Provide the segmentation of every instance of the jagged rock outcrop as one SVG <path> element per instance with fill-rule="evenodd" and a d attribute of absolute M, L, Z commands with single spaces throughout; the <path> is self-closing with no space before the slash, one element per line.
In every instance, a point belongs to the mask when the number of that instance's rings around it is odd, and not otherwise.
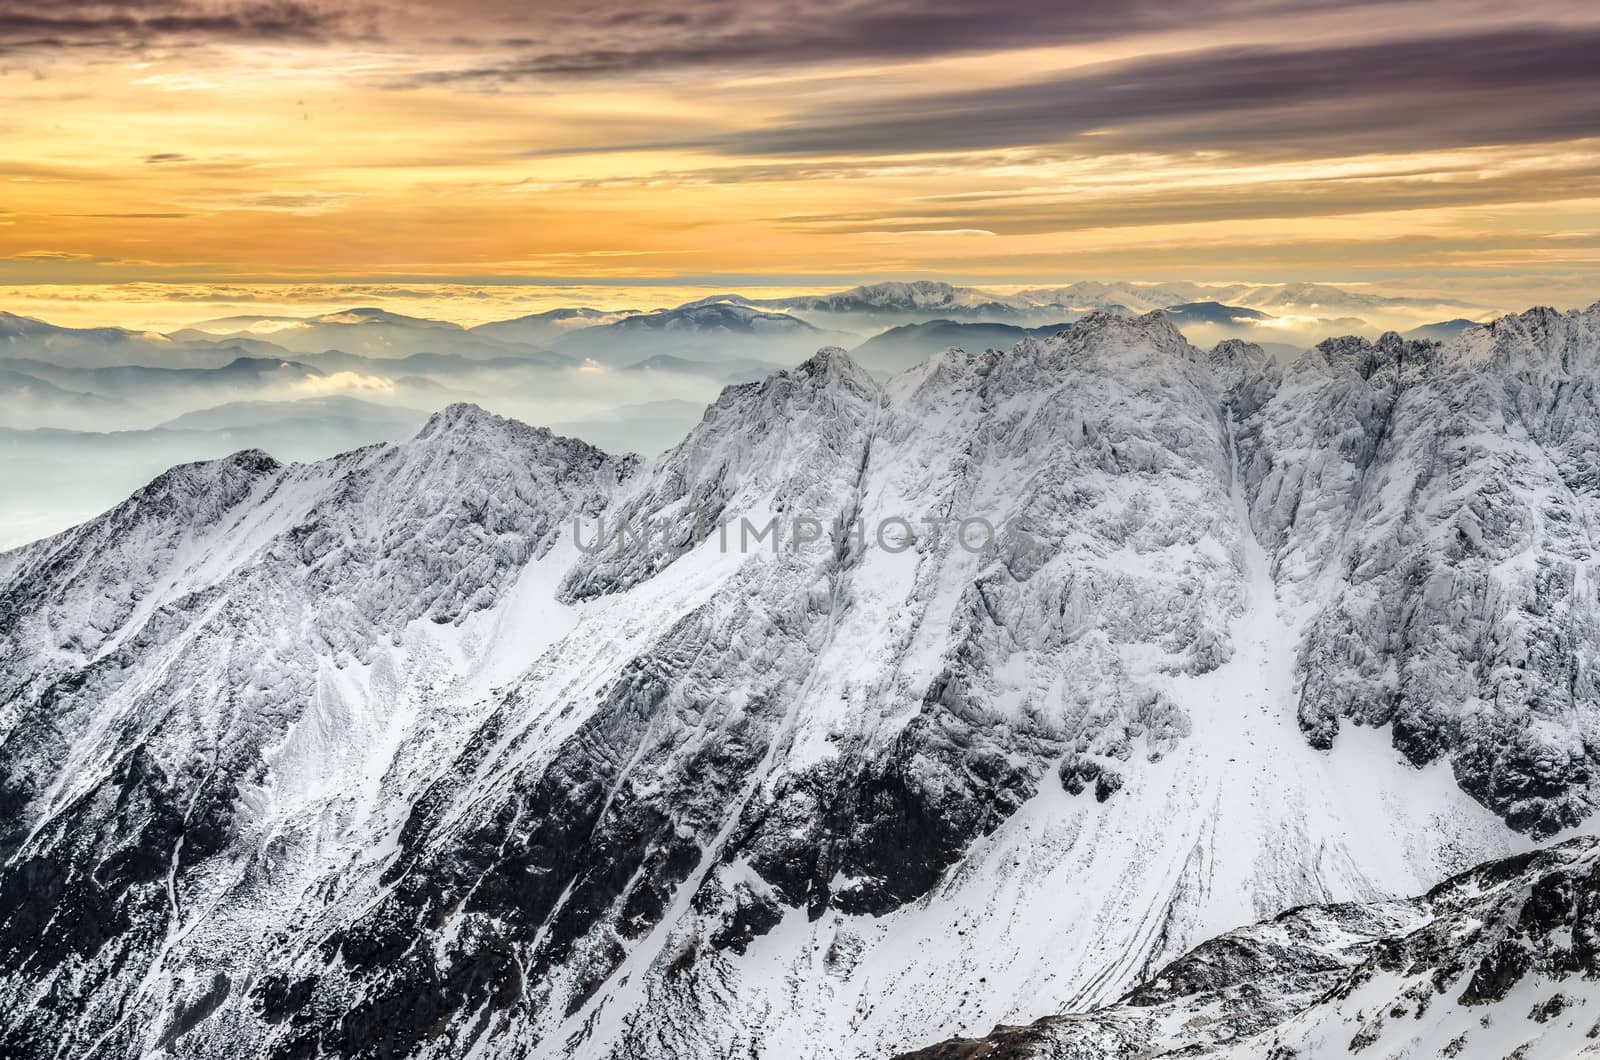
<path fill-rule="evenodd" d="M 1280 589 L 1311 616 L 1299 652 L 1301 725 L 1316 746 L 1331 746 L 1342 720 L 1391 729 L 1395 746 L 1417 765 L 1448 760 L 1462 786 L 1517 828 L 1546 836 L 1587 818 L 1594 808 L 1594 759 L 1600 743 L 1592 659 L 1600 643 L 1600 604 L 1593 579 L 1596 506 L 1593 465 L 1600 419 L 1593 389 L 1600 370 L 1593 311 L 1563 315 L 1537 310 L 1465 332 L 1447 347 L 1385 335 L 1374 344 L 1357 339 L 1328 340 L 1286 371 L 1271 402 L 1244 414 L 1246 481 L 1255 529 L 1272 555 Z"/>
<path fill-rule="evenodd" d="M 950 1041 L 905 1054 L 900 1060 L 1111 1060 L 1129 1057 L 1204 1057 L 1267 1060 L 1341 1056 L 1396 1056 L 1561 1058 L 1600 1055 L 1600 919 L 1600 841 L 1586 838 L 1474 868 L 1407 902 L 1304 907 L 1206 942 L 1108 1006 L 1078 1015 L 1051 1016 L 1026 1026 L 998 1028 L 986 1038 Z"/>

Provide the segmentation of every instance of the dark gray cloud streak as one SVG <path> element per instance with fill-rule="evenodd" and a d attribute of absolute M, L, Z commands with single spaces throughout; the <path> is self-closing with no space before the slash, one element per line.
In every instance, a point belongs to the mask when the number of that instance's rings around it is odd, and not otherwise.
<path fill-rule="evenodd" d="M 738 132 L 700 144 L 731 155 L 766 156 L 882 155 L 921 152 L 954 152 L 1085 141 L 1097 151 L 1214 149 L 1303 155 L 1565 140 L 1600 135 L 1600 27 L 1530 26 L 1507 31 L 1321 48 L 1277 49 L 1220 48 L 1073 71 L 1058 78 L 980 90 L 864 101 L 799 115 L 775 127 Z"/>
<path fill-rule="evenodd" d="M 1600 32 L 1595 9 L 1571 0 L 1539 0 L 1527 8 L 1550 22 L 1489 31 L 1481 23 L 1497 13 L 1485 0 L 873 0 L 110 0 L 0 0 L 0 53 L 236 41 L 385 42 L 435 59 L 434 68 L 405 82 L 500 87 L 574 77 L 633 78 L 740 68 L 796 67 L 843 60 L 897 60 L 1033 45 L 1105 41 L 1176 29 L 1224 40 L 1243 21 L 1269 19 L 1292 31 L 1312 17 L 1379 40 L 1323 46 L 1215 48 L 1067 71 L 1053 78 L 976 90 L 905 97 L 865 78 L 857 102 L 795 113 L 781 123 L 706 137 L 697 129 L 639 144 L 600 134 L 593 146 L 534 150 L 532 155 L 693 147 L 739 157 L 841 158 L 969 152 L 1060 145 L 1078 152 L 1220 150 L 1293 157 L 1571 139 L 1600 135 Z"/>
<path fill-rule="evenodd" d="M 1460 172 L 1372 177 L 1364 180 L 1308 179 L 1251 187 L 1173 188 L 1150 192 L 1075 198 L 1069 194 L 1045 200 L 1037 194 L 1014 196 L 991 192 L 953 202 L 935 198 L 898 203 L 899 215 L 888 216 L 870 211 L 797 214 L 776 218 L 778 225 L 791 230 L 899 233 L 927 230 L 977 228 L 1005 235 L 1049 233 L 1081 228 L 1133 227 L 1206 221 L 1239 221 L 1300 218 L 1433 208 L 1558 201 L 1587 197 L 1600 185 L 1600 166 L 1546 166 L 1535 174 L 1491 175 L 1475 180 Z"/>
<path fill-rule="evenodd" d="M 428 73 L 419 81 L 505 84 L 561 77 L 626 75 L 695 69 L 788 66 L 851 60 L 907 60 L 957 53 L 1104 40 L 1168 30 L 1205 29 L 1244 19 L 1308 15 L 1324 12 L 1409 9 L 1422 0 L 963 0 L 667 0 L 577 5 L 545 2 L 518 5 L 519 19 L 491 0 L 455 5 L 466 27 L 507 27 L 504 35 L 472 37 L 471 43 L 518 52 L 512 57 Z M 516 36 L 518 27 L 536 31 L 528 36 Z"/>
<path fill-rule="evenodd" d="M 184 0 L 52 0 L 48 4 L 30 0 L 0 0 L 0 54 L 92 49 L 131 49 L 164 42 L 199 43 L 238 41 L 317 41 L 353 33 L 351 21 L 340 10 L 294 0 L 236 0 L 232 3 L 202 4 Z"/>
<path fill-rule="evenodd" d="M 1477 19 L 1493 6 L 1484 0 L 932 0 L 0 0 L 0 49 L 134 46 L 167 41 L 198 43 L 258 39 L 381 42 L 446 60 L 417 81 L 498 85 L 572 77 L 621 77 L 860 60 L 904 60 L 967 52 L 1113 39 L 1172 30 L 1219 32 L 1246 20 L 1287 19 L 1290 25 L 1317 15 L 1349 16 L 1353 28 L 1381 26 L 1393 19 L 1412 22 L 1439 8 Z M 1553 17 L 1565 17 L 1580 0 L 1534 0 Z"/>

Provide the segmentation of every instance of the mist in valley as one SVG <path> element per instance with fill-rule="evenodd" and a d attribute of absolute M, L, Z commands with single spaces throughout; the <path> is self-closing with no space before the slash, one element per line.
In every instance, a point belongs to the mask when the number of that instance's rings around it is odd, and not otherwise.
<path fill-rule="evenodd" d="M 761 379 L 830 345 L 845 348 L 869 371 L 884 379 L 952 346 L 1007 349 L 1026 338 L 1048 338 L 1088 312 L 1165 312 L 1197 346 L 1243 337 L 1286 361 L 1327 336 L 1397 329 L 1439 339 L 1488 314 L 1483 308 L 1318 287 L 1089 284 L 995 292 L 925 282 L 878 284 L 834 293 L 751 298 L 732 293 L 702 297 L 665 310 L 562 308 L 469 326 L 371 306 L 302 315 L 233 313 L 164 331 L 113 327 L 74 328 L 7 313 L 0 316 L 0 485 L 9 501 L 0 509 L 0 550 L 58 531 L 116 504 L 170 466 L 258 448 L 283 461 L 308 461 L 413 435 L 433 412 L 458 401 L 585 440 L 606 450 L 654 456 L 681 441 L 724 387 Z"/>

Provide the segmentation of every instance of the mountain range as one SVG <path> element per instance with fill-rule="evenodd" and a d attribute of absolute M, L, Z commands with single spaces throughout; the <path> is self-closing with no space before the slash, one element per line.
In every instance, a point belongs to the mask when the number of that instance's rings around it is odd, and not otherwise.
<path fill-rule="evenodd" d="M 1092 307 L 1127 313 L 1125 302 L 1166 312 L 1195 342 L 1247 337 L 1277 355 L 1297 354 L 1296 336 L 1375 332 L 1361 319 L 1333 316 L 1280 318 L 1243 304 L 1167 300 L 1210 290 L 1199 285 L 1078 285 L 1005 294 L 926 281 L 870 285 L 831 295 L 755 300 L 736 295 L 707 296 L 671 309 L 610 311 L 569 307 L 472 327 L 372 308 L 357 308 L 312 316 L 246 315 L 220 318 L 166 334 L 114 328 L 69 329 L 0 313 L 0 414 L 8 426 L 147 428 L 178 414 L 234 400 L 279 401 L 336 392 L 411 406 L 460 399 L 497 402 L 509 392 L 531 395 L 572 385 L 573 372 L 647 364 L 674 376 L 668 400 L 705 400 L 724 382 L 759 378 L 771 364 L 792 363 L 825 343 L 850 347 L 868 368 L 885 377 L 950 345 L 1010 344 L 1022 336 L 1059 330 Z M 1315 297 L 1370 307 L 1374 297 L 1328 289 L 1232 287 L 1223 289 L 1246 300 L 1300 306 L 1288 298 Z M 1462 318 L 1421 326 L 1408 336 L 1441 339 L 1471 324 Z M 546 418 L 547 408 L 523 400 L 504 410 Z M 662 396 L 638 393 L 602 403 L 612 407 Z"/>
<path fill-rule="evenodd" d="M 1378 334 L 1365 320 L 1333 315 L 1281 316 L 1244 305 L 1193 298 L 1222 292 L 1257 301 L 1314 296 L 1330 304 L 1342 298 L 1339 289 L 1149 284 L 1086 284 L 1003 292 L 924 281 L 870 285 L 830 294 L 758 300 L 734 294 L 706 296 L 670 308 L 605 310 L 588 307 L 560 308 L 472 327 L 379 308 L 359 307 L 309 315 L 249 314 L 221 317 L 170 333 L 114 328 L 69 328 L 8 314 L 0 321 L 0 428 L 42 432 L 13 440 L 14 452 L 66 476 L 55 494 L 30 481 L 0 518 L 0 547 L 34 539 L 108 506 L 161 465 L 217 456 L 225 435 L 167 431 L 163 425 L 186 414 L 250 406 L 286 417 L 274 432 L 252 427 L 238 438 L 287 439 L 316 399 L 333 396 L 408 411 L 467 401 L 528 422 L 554 423 L 651 456 L 676 441 L 723 385 L 755 381 L 825 345 L 840 345 L 880 381 L 947 348 L 1002 347 L 1064 329 L 1094 306 L 1127 315 L 1126 303 L 1159 308 L 1200 345 L 1244 337 L 1285 362 L 1328 334 Z M 345 446 L 391 439 L 386 427 L 362 432 L 359 421 L 347 419 L 301 433 L 287 451 L 321 458 Z M 1415 322 L 1434 308 L 1424 302 L 1352 294 L 1347 300 Z M 1430 338 L 1452 333 L 1468 323 L 1464 318 L 1424 327 Z M 90 451 L 104 474 L 76 465 Z M 309 452 L 301 442 L 319 439 L 328 447 Z"/>
<path fill-rule="evenodd" d="M 0 1052 L 8 1056 L 674 1058 L 781 1054 L 800 1042 L 811 1057 L 1204 1055 L 1298 1057 L 1366 1047 L 1554 1059 L 1584 1047 L 1596 1017 L 1593 842 L 1556 843 L 1592 830 L 1600 749 L 1600 615 L 1592 528 L 1600 516 L 1600 307 L 1528 311 L 1433 342 L 1384 336 L 1327 340 L 1287 364 L 1236 338 L 1199 349 L 1162 313 L 1094 312 L 1004 349 L 950 349 L 883 380 L 836 347 L 759 380 L 726 387 L 677 446 L 644 461 L 456 403 L 405 440 L 293 465 L 254 450 L 170 469 L 105 514 L 0 559 Z"/>

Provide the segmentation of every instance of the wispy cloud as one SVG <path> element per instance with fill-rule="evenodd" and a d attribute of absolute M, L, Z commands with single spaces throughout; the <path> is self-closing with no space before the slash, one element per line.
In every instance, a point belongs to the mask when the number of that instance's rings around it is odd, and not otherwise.
<path fill-rule="evenodd" d="M 94 263 L 110 260 L 83 253 L 49 250 L 35 250 L 8 255 L 0 260 L 17 263 L 70 263 L 79 264 Z"/>
<path fill-rule="evenodd" d="M 558 3 L 527 4 L 527 21 L 500 35 L 480 32 L 490 25 L 473 17 L 500 6 L 492 3 L 455 4 L 451 10 L 481 33 L 464 41 L 487 51 L 513 53 L 489 62 L 468 62 L 417 75 L 416 81 L 439 83 L 479 82 L 507 84 L 556 78 L 625 76 L 709 69 L 763 69 L 821 63 L 916 60 L 939 56 L 1100 41 L 1143 34 L 1203 30 L 1229 22 L 1377 8 L 1390 11 L 1426 5 L 1422 0 L 1196 0 L 1186 3 L 1146 0 L 994 0 L 981 4 L 960 0 L 759 0 L 731 4 L 714 0 L 664 0 L 646 5 L 635 0 L 602 0 L 577 12 Z"/>
<path fill-rule="evenodd" d="M 1207 187 L 1177 175 L 1163 185 L 1133 189 L 1067 186 L 1010 193 L 992 190 L 945 199 L 935 196 L 904 203 L 909 212 L 890 216 L 874 210 L 793 213 L 775 218 L 775 223 L 787 229 L 842 233 L 919 232 L 934 226 L 980 228 L 1008 236 L 1089 228 L 1144 227 L 1192 223 L 1328 217 L 1356 214 L 1569 201 L 1590 197 L 1600 185 L 1600 158 L 1582 165 L 1524 165 L 1495 173 L 1486 159 L 1467 158 L 1460 167 L 1443 167 L 1423 173 L 1376 173 L 1362 179 L 1277 172 L 1266 165 L 1248 181 L 1217 182 Z"/>
<path fill-rule="evenodd" d="M 261 211 L 305 215 L 319 215 L 341 209 L 350 203 L 367 197 L 366 193 L 325 191 L 284 191 L 280 192 L 252 192 L 195 200 L 189 205 L 202 210 L 222 210 Z"/>
<path fill-rule="evenodd" d="M 697 276 L 905 276 L 1150 275 L 1146 263 L 1209 274 L 1366 276 L 1377 252 L 1397 276 L 1426 267 L 1577 270 L 1591 260 L 1600 158 L 1600 13 L 1590 0 L 1530 0 L 1516 11 L 1492 0 L 700 0 L 88 0 L 0 0 L 8 159 L 0 164 L 7 213 L 0 222 L 0 278 L 32 283 L 513 280 L 648 282 Z M 84 253 L 29 257 L 44 247 Z"/>
<path fill-rule="evenodd" d="M 753 156 L 838 156 L 965 151 L 1080 141 L 1096 153 L 1139 150 L 1262 151 L 1310 156 L 1561 140 L 1600 135 L 1600 27 L 1533 26 L 1510 31 L 1321 47 L 1283 48 L 1214 48 L 1069 71 L 1061 76 L 971 91 L 873 98 L 799 113 L 774 126 L 736 132 L 704 144 L 723 153 Z"/>

